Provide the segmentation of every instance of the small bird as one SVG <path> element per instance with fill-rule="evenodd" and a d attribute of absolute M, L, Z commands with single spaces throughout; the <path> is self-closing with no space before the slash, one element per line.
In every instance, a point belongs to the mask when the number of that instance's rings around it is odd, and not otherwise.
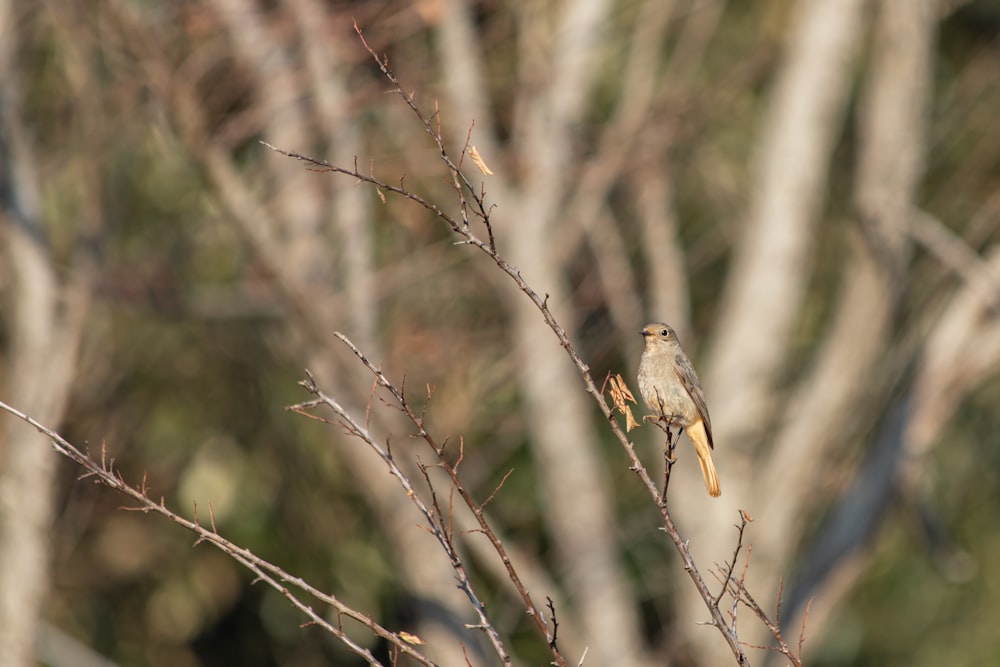
<path fill-rule="evenodd" d="M 638 370 L 638 387 L 643 400 L 653 413 L 652 419 L 684 428 L 695 447 L 708 493 L 715 498 L 721 495 L 721 488 L 712 457 L 713 441 L 710 419 L 703 390 L 691 363 L 681 346 L 673 329 L 664 323 L 650 323 L 640 331 L 645 343 Z"/>

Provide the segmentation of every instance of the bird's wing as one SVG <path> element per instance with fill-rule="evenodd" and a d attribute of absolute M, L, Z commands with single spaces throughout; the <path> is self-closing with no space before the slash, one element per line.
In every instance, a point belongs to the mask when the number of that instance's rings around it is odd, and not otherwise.
<path fill-rule="evenodd" d="M 674 368 L 676 375 L 695 404 L 704 423 L 710 446 L 714 447 L 712 431 L 709 414 L 703 390 L 698 379 L 692 364 L 683 351 L 678 349 L 675 359 Z"/>

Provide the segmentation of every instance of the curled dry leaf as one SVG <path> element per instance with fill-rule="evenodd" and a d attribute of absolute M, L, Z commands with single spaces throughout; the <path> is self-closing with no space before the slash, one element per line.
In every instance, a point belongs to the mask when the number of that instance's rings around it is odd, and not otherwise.
<path fill-rule="evenodd" d="M 620 374 L 616 374 L 615 376 L 610 378 L 610 396 L 617 410 L 626 416 L 626 433 L 639 426 L 639 424 L 635 419 L 627 402 L 637 403 Z"/>
<path fill-rule="evenodd" d="M 487 165 L 475 145 L 470 147 L 468 155 L 472 161 L 484 175 L 493 175 L 493 173 Z"/>
<path fill-rule="evenodd" d="M 412 645 L 422 645 L 426 642 L 414 634 L 409 633 L 405 631 L 399 631 L 399 636 L 402 640 Z"/>
<path fill-rule="evenodd" d="M 635 419 L 629 407 L 625 406 L 624 412 L 626 419 L 626 432 L 629 432 L 635 428 L 638 428 L 640 425 Z"/>
<path fill-rule="evenodd" d="M 616 386 L 625 402 L 626 401 L 634 403 L 637 403 L 633 395 L 628 388 L 627 385 L 620 374 L 617 374 L 612 380 L 612 385 Z"/>

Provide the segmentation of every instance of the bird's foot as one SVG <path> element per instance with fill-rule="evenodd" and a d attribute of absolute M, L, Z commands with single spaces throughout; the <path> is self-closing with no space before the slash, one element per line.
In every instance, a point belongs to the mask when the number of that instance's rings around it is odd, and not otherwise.
<path fill-rule="evenodd" d="M 649 422 L 658 423 L 668 427 L 671 427 L 683 420 L 683 416 L 681 415 L 660 413 L 658 414 L 652 414 L 644 415 L 643 420 Z"/>

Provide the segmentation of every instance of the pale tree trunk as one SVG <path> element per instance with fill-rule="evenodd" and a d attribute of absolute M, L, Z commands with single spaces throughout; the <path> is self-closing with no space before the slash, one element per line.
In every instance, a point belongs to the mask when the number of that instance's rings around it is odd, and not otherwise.
<path fill-rule="evenodd" d="M 614 328 L 627 334 L 621 345 L 636 359 L 641 351 L 641 339 L 635 332 L 648 319 L 664 319 L 673 322 L 680 332 L 686 332 L 688 316 L 683 256 L 678 243 L 672 198 L 662 156 L 669 144 L 672 129 L 653 106 L 663 95 L 663 89 L 680 89 L 681 77 L 675 67 L 691 49 L 678 46 L 668 63 L 651 55 L 659 52 L 671 29 L 682 30 L 683 37 L 700 32 L 690 28 L 697 19 L 716 15 L 711 11 L 692 12 L 682 23 L 675 3 L 645 2 L 638 6 L 629 34 L 625 62 L 620 79 L 621 85 L 611 117 L 603 124 L 594 149 L 595 158 L 582 162 L 579 176 L 569 184 L 570 193 L 555 235 L 561 241 L 551 244 L 560 265 L 581 252 L 581 246 L 595 257 L 594 268 Z M 645 238 L 650 279 L 658 289 L 652 290 L 649 311 L 658 315 L 647 315 L 618 215 L 608 203 L 614 188 L 623 182 L 634 191 L 636 214 Z"/>
<path fill-rule="evenodd" d="M 180 131 L 191 151 L 205 162 L 217 194 L 235 224 L 274 276 L 291 308 L 289 321 L 303 359 L 322 384 L 341 396 L 367 396 L 371 380 L 332 337 L 334 331 L 343 330 L 374 359 L 380 359 L 377 323 L 370 192 L 346 183 L 330 192 L 331 177 L 307 173 L 296 162 L 268 153 L 261 165 L 267 175 L 265 193 L 241 174 L 226 148 L 207 135 L 192 90 L 185 96 L 175 94 Z M 309 152 L 324 143 L 338 163 L 349 164 L 362 152 L 361 133 L 347 103 L 346 71 L 338 48 L 331 47 L 330 34 L 345 34 L 347 25 L 330 23 L 330 17 L 312 0 L 295 0 L 286 8 L 300 33 L 281 32 L 272 18 L 266 22 L 257 5 L 243 0 L 215 0 L 214 7 L 232 36 L 238 56 L 247 63 L 262 112 L 263 134 L 272 145 Z M 464 664 L 463 646 L 477 642 L 479 634 L 462 626 L 472 620 L 467 602 L 454 585 L 454 573 L 432 538 L 416 527 L 420 519 L 382 463 L 354 441 L 340 441 L 340 454 L 370 501 L 382 529 L 396 549 L 393 556 L 412 595 L 422 606 L 414 632 L 430 646 L 432 658 L 442 664 Z M 400 439 L 412 428 L 380 413 L 374 413 L 376 426 Z M 289 53 L 297 35 L 305 67 Z M 366 413 L 363 405 L 355 405 L 357 415 Z M 314 109 L 304 101 L 314 95 Z M 331 220 L 335 229 L 326 231 Z"/>
<path fill-rule="evenodd" d="M 774 374 L 783 370 L 783 360 L 768 352 L 787 354 L 790 318 L 782 331 L 771 330 L 772 306 L 785 311 L 784 318 L 796 316 L 800 309 L 799 299 L 806 276 L 801 255 L 795 261 L 771 259 L 791 285 L 780 286 L 769 300 L 765 290 L 745 307 L 761 306 L 754 325 L 768 336 L 742 340 L 749 372 L 763 365 L 771 369 L 756 380 L 740 374 L 734 350 L 727 366 L 724 348 L 714 362 L 710 393 L 724 387 L 719 431 L 730 436 L 741 433 L 755 443 L 762 427 L 766 434 L 742 476 L 728 476 L 738 496 L 732 500 L 758 518 L 753 529 L 754 557 L 746 582 L 766 610 L 775 608 L 778 580 L 788 576 L 797 544 L 824 488 L 832 454 L 872 418 L 864 407 L 883 387 L 873 373 L 885 361 L 897 299 L 904 281 L 908 254 L 908 226 L 923 168 L 927 105 L 935 13 L 929 3 L 903 7 L 889 1 L 880 7 L 873 49 L 874 64 L 862 107 L 860 136 L 861 146 L 855 191 L 859 233 L 852 234 L 851 254 L 831 323 L 810 372 L 806 373 L 778 423 L 762 408 L 775 403 Z M 839 574 L 826 580 L 830 590 L 846 591 L 844 576 L 853 579 L 860 570 L 845 560 Z M 747 379 L 748 404 L 734 410 L 732 402 L 741 376 Z M 815 159 L 829 160 L 831 136 L 811 145 Z M 846 39 L 858 31 L 858 5 L 841 25 Z M 814 612 L 809 623 L 810 636 L 821 635 L 827 615 Z M 718 533 L 710 538 L 716 554 L 725 553 L 727 536 Z M 801 607 L 783 615 L 786 628 L 797 628 Z M 751 643 L 767 644 L 762 628 L 756 628 L 747 638 Z M 814 198 L 822 195 L 821 181 L 813 180 L 808 190 Z M 809 218 L 800 218 L 790 236 L 798 236 Z M 787 185 L 787 198 L 802 194 L 793 182 Z M 842 106 L 844 89 L 829 99 Z M 772 159 L 788 157 L 777 144 Z M 825 114 L 829 132 L 840 126 Z M 808 249 L 800 236 L 798 248 L 804 254 Z M 720 339 L 728 340 L 732 332 L 722 329 Z M 783 233 L 773 230 L 780 248 Z M 774 335 L 784 342 L 770 348 Z M 853 51 L 842 44 L 841 56 Z M 737 417 L 750 423 L 732 424 Z M 794 136 L 795 128 L 786 126 L 787 133 Z M 767 235 L 758 240 L 767 247 Z"/>
<path fill-rule="evenodd" d="M 587 660 L 599 664 L 637 665 L 646 663 L 636 615 L 618 554 L 610 491 L 592 425 L 592 409 L 580 390 L 580 380 L 534 308 L 520 294 L 510 290 L 513 333 L 518 353 L 520 380 L 528 419 L 527 423 L 542 482 L 542 513 L 553 538 L 561 572 L 588 647 Z M 574 124 L 581 121 L 594 78 L 595 57 L 601 43 L 602 23 L 607 20 L 608 3 L 590 0 L 565 3 L 547 42 L 555 46 L 546 62 L 528 61 L 522 67 L 542 76 L 543 95 L 529 87 L 521 88 L 520 112 L 513 135 L 515 154 L 524 168 L 524 177 L 518 194 L 509 201 L 515 222 L 498 234 L 512 261 L 532 285 L 549 296 L 549 302 L 568 331 L 576 330 L 570 312 L 563 268 L 555 259 L 565 195 L 569 193 Z"/>
<path fill-rule="evenodd" d="M 11 362 L 4 377 L 4 399 L 16 403 L 26 413 L 47 424 L 61 423 L 75 372 L 76 354 L 88 297 L 86 284 L 79 285 L 84 289 L 64 289 L 59 286 L 48 255 L 28 229 L 12 218 L 8 209 L 4 217 L 3 239 L 8 262 L 10 335 L 9 352 Z M 4 646 L 4 664 L 13 667 L 34 665 L 34 642 L 44 624 L 44 602 L 49 588 L 50 536 L 53 518 L 54 478 L 58 458 L 45 437 L 8 417 L 0 434 L 0 613 L 0 646 Z"/>
<path fill-rule="evenodd" d="M 570 607 L 556 612 L 576 625 L 586 645 L 571 646 L 560 642 L 569 655 L 580 655 L 587 649 L 587 663 L 637 665 L 648 663 L 638 630 L 638 619 L 617 549 L 610 490 L 592 425 L 592 408 L 580 390 L 580 379 L 532 304 L 511 287 L 507 307 L 513 315 L 511 324 L 529 432 L 540 476 L 541 508 L 553 541 Z M 516 187 L 501 174 L 488 182 L 491 199 L 501 202 L 497 226 L 498 244 L 529 283 L 549 296 L 548 302 L 567 330 L 575 330 L 565 282 L 565 251 L 581 228 L 564 218 L 564 206 L 575 185 L 566 176 L 572 172 L 574 125 L 582 120 L 595 75 L 596 55 L 601 47 L 602 24 L 609 19 L 607 2 L 585 0 L 563 4 L 552 16 L 527 18 L 540 8 L 524 6 L 521 22 L 524 43 L 550 45 L 548 49 L 523 49 L 511 151 L 501 164 L 521 166 L 523 177 Z M 452 2 L 447 9 L 442 27 L 441 64 L 452 112 L 449 122 L 456 138 L 475 120 L 474 144 L 488 156 L 498 155 L 481 67 L 476 60 L 470 18 L 462 4 Z M 584 215 L 594 218 L 594 207 L 585 207 Z"/>
<path fill-rule="evenodd" d="M 756 184 L 752 187 L 745 230 L 737 245 L 703 379 L 711 412 L 724 494 L 716 501 L 705 499 L 695 474 L 680 475 L 672 492 L 695 501 L 674 506 L 674 513 L 686 528 L 697 563 L 722 562 L 731 557 L 736 531 L 727 528 L 737 521 L 737 509 L 748 510 L 763 526 L 773 520 L 762 511 L 762 494 L 782 494 L 782 488 L 765 487 L 754 471 L 772 446 L 780 401 L 777 385 L 787 370 L 793 330 L 801 313 L 805 291 L 812 271 L 811 262 L 833 147 L 846 113 L 856 48 L 862 28 L 863 0 L 830 3 L 822 0 L 807 0 L 798 6 L 765 121 L 756 163 Z M 733 657 L 715 632 L 690 632 L 701 664 L 724 664 Z M 764 597 L 775 591 L 785 563 L 766 563 L 756 557 L 751 571 L 767 590 L 753 589 L 754 594 Z M 707 618 L 703 602 L 691 587 L 681 587 L 677 617 L 695 620 Z M 769 539 L 753 538 L 756 552 L 770 544 Z M 781 539 L 795 544 L 792 534 Z"/>
<path fill-rule="evenodd" d="M 857 42 L 862 28 L 862 10 L 866 0 L 835 2 L 804 0 L 798 7 L 765 121 L 756 162 L 756 181 L 750 192 L 749 216 L 743 236 L 737 244 L 720 311 L 705 380 L 712 400 L 713 422 L 719 442 L 757 442 L 772 425 L 776 385 L 786 369 L 792 329 L 798 319 L 811 270 L 810 263 L 829 171 L 831 152 L 845 117 Z"/>
<path fill-rule="evenodd" d="M 905 448 L 901 477 L 904 492 L 911 495 L 922 494 L 932 478 L 926 467 L 927 459 L 942 430 L 952 417 L 963 399 L 985 379 L 1000 371 L 1000 320 L 996 316 L 996 309 L 1000 304 L 1000 246 L 993 245 L 984 261 L 972 254 L 970 265 L 981 275 L 982 283 L 969 282 L 956 292 L 930 332 L 920 360 L 912 398 L 912 418 L 905 433 Z M 982 289 L 984 285 L 990 286 L 989 290 Z"/>
<path fill-rule="evenodd" d="M 879 6 L 873 38 L 872 66 L 861 104 L 859 133 L 860 149 L 853 196 L 860 234 L 856 234 L 836 309 L 812 370 L 804 379 L 759 477 L 757 506 L 761 507 L 760 537 L 763 548 L 756 552 L 755 573 L 774 576 L 790 567 L 797 546 L 783 536 L 803 534 L 819 500 L 816 490 L 822 488 L 834 455 L 874 417 L 864 409 L 885 388 L 879 379 L 889 357 L 898 300 L 904 288 L 909 254 L 909 229 L 924 168 L 936 10 L 931 0 L 904 4 L 887 0 Z M 810 618 L 811 631 L 821 633 L 825 617 L 817 613 Z M 787 623 L 794 628 L 798 619 L 789 613 Z M 758 591 L 766 580 L 754 577 Z M 831 609 L 828 599 L 818 609 Z M 843 577 L 835 578 L 843 591 Z"/>
<path fill-rule="evenodd" d="M 38 177 L 35 168 L 29 136 L 22 118 L 19 74 L 14 59 L 18 44 L 12 3 L 0 2 L 0 185 L 2 192 L 0 227 L 3 255 L 1 285 L 6 284 L 5 320 L 9 328 L 6 366 L 2 377 L 4 398 L 45 424 L 60 424 L 73 380 L 83 321 L 89 303 L 90 275 L 83 262 L 75 262 L 70 268 L 66 287 L 60 284 L 52 258 L 44 243 L 45 233 L 40 216 Z M 0 645 L 5 667 L 28 667 L 36 663 L 34 646 L 44 624 L 44 605 L 49 586 L 50 537 L 54 508 L 54 479 L 57 457 L 46 439 L 20 422 L 5 417 L 0 430 Z"/>

